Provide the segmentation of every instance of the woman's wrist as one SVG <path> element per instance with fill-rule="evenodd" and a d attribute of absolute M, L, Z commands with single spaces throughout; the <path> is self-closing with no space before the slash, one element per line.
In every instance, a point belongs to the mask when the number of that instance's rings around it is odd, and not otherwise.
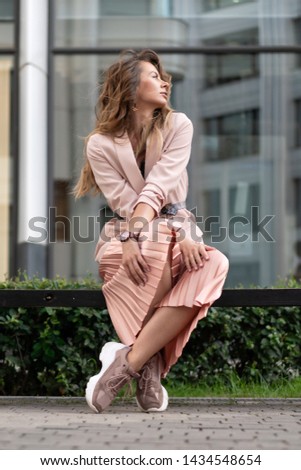
<path fill-rule="evenodd" d="M 125 230 L 121 232 L 118 238 L 121 242 L 125 242 L 129 240 L 133 240 L 138 241 L 140 233 L 140 232 L 137 233 L 126 230 Z"/>
<path fill-rule="evenodd" d="M 155 215 L 155 211 L 152 207 L 145 203 L 139 203 L 136 207 L 131 217 L 128 221 L 127 226 L 127 230 L 139 236 L 140 232 L 143 230 L 144 226 L 148 225 L 153 219 Z"/>

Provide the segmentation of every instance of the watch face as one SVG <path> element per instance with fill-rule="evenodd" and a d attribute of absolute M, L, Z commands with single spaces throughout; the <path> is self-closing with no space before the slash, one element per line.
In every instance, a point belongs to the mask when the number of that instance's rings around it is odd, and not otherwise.
<path fill-rule="evenodd" d="M 129 234 L 130 235 L 128 231 L 125 231 L 121 233 L 120 236 L 120 241 L 125 241 L 129 238 Z"/>

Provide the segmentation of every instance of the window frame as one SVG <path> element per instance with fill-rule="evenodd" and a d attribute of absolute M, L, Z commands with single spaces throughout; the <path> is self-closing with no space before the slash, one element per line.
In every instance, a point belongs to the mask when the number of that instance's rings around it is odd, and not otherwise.
<path fill-rule="evenodd" d="M 295 124 L 294 143 L 294 147 L 296 148 L 300 148 L 301 146 L 301 98 L 297 99 L 294 103 L 295 105 Z"/>

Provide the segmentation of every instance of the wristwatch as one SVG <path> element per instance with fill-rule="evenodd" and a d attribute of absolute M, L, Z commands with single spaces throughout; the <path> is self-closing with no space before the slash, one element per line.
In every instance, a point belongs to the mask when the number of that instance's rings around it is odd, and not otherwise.
<path fill-rule="evenodd" d="M 137 233 L 126 231 L 122 231 L 124 232 L 121 232 L 118 238 L 121 242 L 125 242 L 129 239 L 136 239 L 134 240 L 138 241 L 139 235 L 139 233 Z"/>

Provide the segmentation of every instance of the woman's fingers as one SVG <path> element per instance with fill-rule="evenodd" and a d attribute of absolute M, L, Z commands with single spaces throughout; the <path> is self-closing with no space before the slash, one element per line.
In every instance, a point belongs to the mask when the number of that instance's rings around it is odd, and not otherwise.
<path fill-rule="evenodd" d="M 203 243 L 201 243 L 198 245 L 198 249 L 201 257 L 202 257 L 207 261 L 209 260 L 209 256 L 205 246 Z"/>
<path fill-rule="evenodd" d="M 145 273 L 150 271 L 150 269 L 148 265 L 141 254 L 140 255 L 137 259 L 141 267 L 142 268 L 144 273 Z"/>
<path fill-rule="evenodd" d="M 132 282 L 138 286 L 141 284 L 143 285 L 144 283 L 143 279 L 139 276 L 139 274 L 136 270 L 133 265 L 130 265 L 128 268 L 128 272 L 129 278 L 130 278 Z"/>
<path fill-rule="evenodd" d="M 133 264 L 129 264 L 127 265 L 125 264 L 124 266 L 129 278 L 134 284 L 139 285 L 143 282 L 136 270 Z"/>
<path fill-rule="evenodd" d="M 189 246 L 185 251 L 185 253 L 183 253 L 186 266 L 189 272 L 192 270 L 198 270 L 198 269 L 203 267 L 204 265 L 204 261 L 208 261 L 209 257 L 204 244 L 198 244 L 200 243 Z"/>
<path fill-rule="evenodd" d="M 136 276 L 135 275 L 136 282 L 138 279 L 138 284 L 140 284 L 145 285 L 145 284 L 147 281 L 147 277 L 145 274 L 143 269 L 137 259 L 136 258 L 133 262 L 133 268 L 135 272 Z"/>
<path fill-rule="evenodd" d="M 132 282 L 137 285 L 145 285 L 145 282 L 147 282 L 147 278 L 143 271 L 136 260 L 133 260 L 127 263 L 124 263 L 124 266 L 127 273 Z"/>
<path fill-rule="evenodd" d="M 122 264 L 123 264 L 127 274 L 132 282 L 137 285 L 145 285 L 148 279 L 147 278 L 146 273 L 150 271 L 150 270 L 145 260 L 141 254 L 139 246 L 136 241 L 128 241 L 126 246 L 123 247 L 123 260 Z"/>
<path fill-rule="evenodd" d="M 187 257 L 187 261 L 186 265 L 188 266 L 188 270 L 190 271 L 194 269 L 195 270 L 197 270 L 199 266 L 201 261 L 199 256 L 198 256 L 196 252 L 190 252 Z"/>
<path fill-rule="evenodd" d="M 148 279 L 145 273 L 147 269 L 149 271 L 148 267 L 144 260 L 134 258 L 124 263 L 124 266 L 128 275 L 133 282 L 137 285 L 145 285 Z"/>

